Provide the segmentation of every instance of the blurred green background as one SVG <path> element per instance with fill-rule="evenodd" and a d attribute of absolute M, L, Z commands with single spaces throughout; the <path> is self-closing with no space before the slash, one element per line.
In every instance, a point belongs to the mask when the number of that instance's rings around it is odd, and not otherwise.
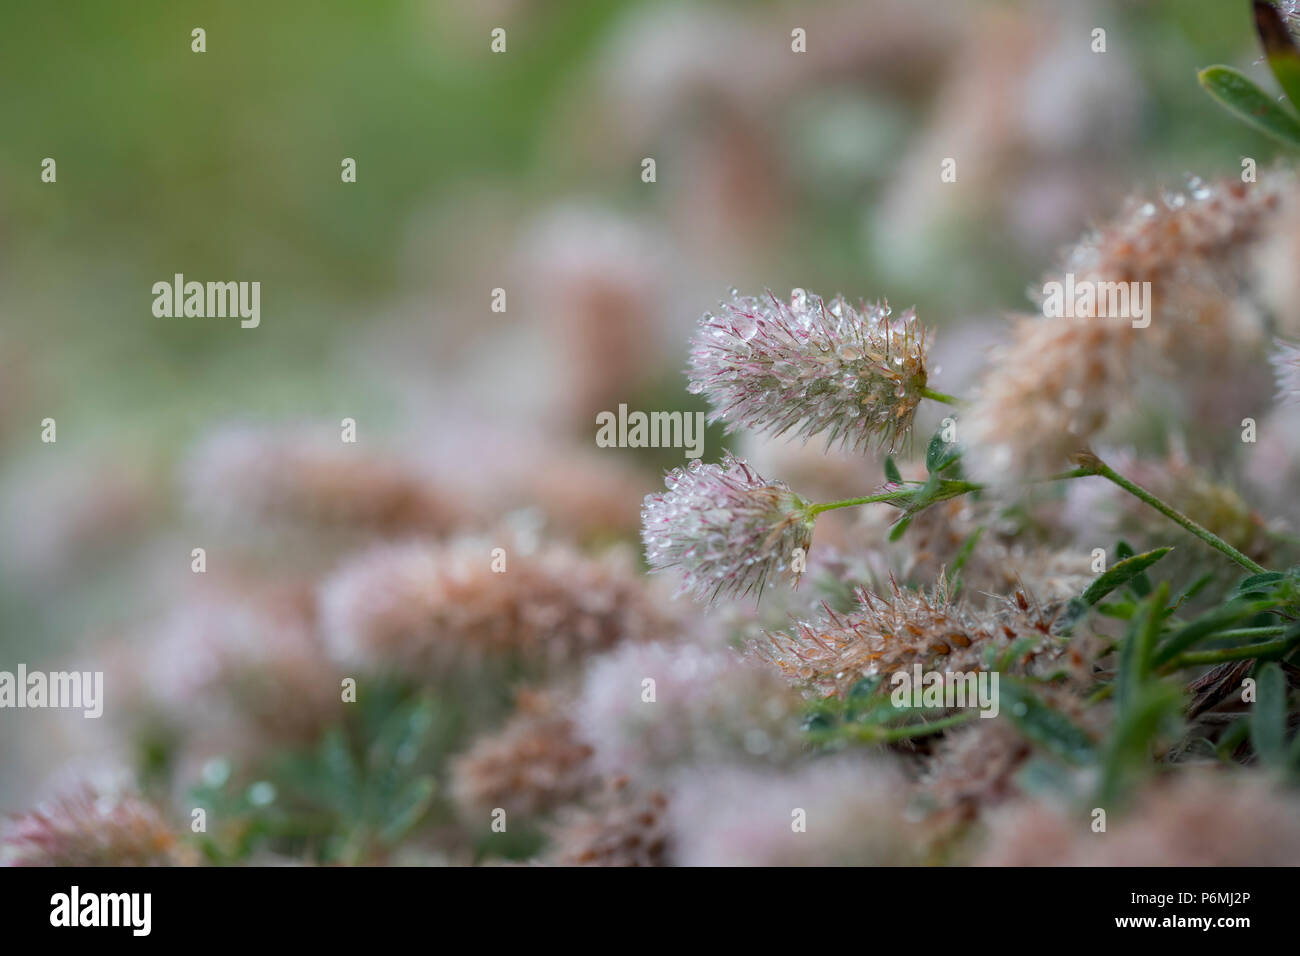
<path fill-rule="evenodd" d="M 0 482 L 5 498 L 0 595 L 0 669 L 70 660 L 105 633 L 129 632 L 142 611 L 167 602 L 138 559 L 149 532 L 181 517 L 173 468 L 199 436 L 226 421 L 326 421 L 355 416 L 367 432 L 437 453 L 442 427 L 497 416 L 534 433 L 590 442 L 590 409 L 526 422 L 525 410 L 568 388 L 573 370 L 518 345 L 566 320 L 514 265 L 537 222 L 558 204 L 590 205 L 657 237 L 670 264 L 651 281 L 644 320 L 663 329 L 668 346 L 643 389 L 668 407 L 695 407 L 681 389 L 686 327 L 730 288 L 789 290 L 792 286 L 911 304 L 944 334 L 1018 308 L 1059 248 L 1137 189 L 1180 188 L 1186 174 L 1234 175 L 1244 154 L 1266 166 L 1275 149 L 1210 103 L 1195 83 L 1196 68 L 1226 61 L 1263 76 L 1246 1 L 1056 2 L 665 3 L 559 0 L 364 2 L 39 3 L 9 0 L 0 37 Z M 243 331 L 235 320 L 155 319 L 150 287 L 180 271 L 195 280 L 260 280 L 261 328 Z M 79 496 L 103 487 L 92 470 L 79 490 L 51 491 L 88 460 L 141 473 L 128 514 L 77 528 Z M 0 799 L 31 788 L 14 754 L 42 748 L 45 715 L 0 713 Z M 960 165 L 951 196 L 937 192 L 937 161 L 951 154 Z M 790 53 L 790 29 L 808 28 L 808 54 Z M 489 311 L 490 289 L 510 290 L 506 315 Z M 57 445 L 39 442 L 42 418 L 58 420 Z M 490 53 L 489 30 L 507 28 L 507 53 Z M 357 159 L 358 183 L 339 182 L 342 158 Z M 1088 50 L 1091 28 L 1107 30 L 1106 54 Z M 658 182 L 640 181 L 642 157 L 657 158 Z M 40 182 L 42 158 L 57 159 L 57 184 Z M 190 52 L 192 28 L 206 29 L 207 53 Z"/>

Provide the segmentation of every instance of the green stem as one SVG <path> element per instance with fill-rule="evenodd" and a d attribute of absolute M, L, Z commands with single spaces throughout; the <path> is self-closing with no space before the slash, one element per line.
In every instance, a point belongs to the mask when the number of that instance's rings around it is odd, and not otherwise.
<path fill-rule="evenodd" d="M 901 489 L 896 491 L 826 503 L 811 504 L 806 511 L 810 517 L 814 517 L 822 512 L 852 506 L 905 499 L 913 494 L 916 489 Z M 1056 474 L 1036 481 L 1045 482 L 1092 476 L 1097 473 L 1087 468 L 1078 468 L 1073 470 Z M 986 486 L 973 482 L 949 482 L 951 486 L 961 485 L 960 494 L 983 490 Z M 945 497 L 956 497 L 954 493 Z"/>
<path fill-rule="evenodd" d="M 915 724 L 892 728 L 874 729 L 874 734 L 867 738 L 883 742 L 891 742 L 934 734 L 964 723 L 977 716 L 978 711 L 968 710 L 948 717 L 921 724 Z"/>
<path fill-rule="evenodd" d="M 1035 482 L 1050 482 L 1060 480 L 1065 480 L 1083 477 L 1095 476 L 1095 472 L 1087 468 L 1082 467 L 1059 473 L 1040 479 L 1034 479 Z"/>
<path fill-rule="evenodd" d="M 1296 643 L 1294 636 L 1271 641 L 1234 647 L 1184 653 L 1175 658 L 1166 665 L 1166 669 L 1175 670 L 1185 667 L 1270 656 L 1284 652 Z"/>
<path fill-rule="evenodd" d="M 951 716 L 924 723 L 909 724 L 904 726 L 883 728 L 878 726 L 868 725 L 845 729 L 842 733 L 858 741 L 868 743 L 887 743 L 934 734 L 965 723 L 978 715 L 977 710 L 967 710 Z M 840 734 L 832 733 L 826 739 L 842 739 Z"/>
<path fill-rule="evenodd" d="M 897 491 L 887 492 L 863 497 L 848 499 L 834 502 L 811 504 L 807 509 L 808 517 L 814 517 L 823 512 L 848 507 L 881 502 L 885 502 L 907 498 L 914 494 L 914 489 L 905 489 Z"/>
<path fill-rule="evenodd" d="M 1288 625 L 1272 625 L 1232 629 L 1216 632 L 1212 635 L 1214 639 L 1233 639 L 1272 636 L 1283 634 L 1288 629 Z"/>
<path fill-rule="evenodd" d="M 1244 568 L 1254 573 L 1262 573 L 1267 570 L 1211 532 L 1169 505 L 1155 495 L 1119 474 L 1094 455 L 1088 453 L 1079 456 L 1083 471 L 1103 477 L 1135 496 Z"/>
<path fill-rule="evenodd" d="M 949 405 L 954 406 L 960 405 L 961 401 L 956 397 L 928 388 L 922 388 L 920 393 L 923 397 Z"/>

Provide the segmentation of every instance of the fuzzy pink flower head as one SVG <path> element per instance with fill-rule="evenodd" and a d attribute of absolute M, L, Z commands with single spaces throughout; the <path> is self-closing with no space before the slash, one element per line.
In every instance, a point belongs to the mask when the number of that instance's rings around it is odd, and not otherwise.
<path fill-rule="evenodd" d="M 646 496 L 642 510 L 642 534 L 647 560 L 653 572 L 676 568 L 682 577 L 679 593 L 690 593 L 698 599 L 712 600 L 723 594 L 741 595 L 757 590 L 760 594 L 776 574 L 789 572 L 798 548 L 805 556 L 811 543 L 814 519 L 809 512 L 809 503 L 791 491 L 784 482 L 762 478 L 746 462 L 727 453 L 721 463 L 704 465 L 696 458 L 687 469 L 674 469 L 664 478 L 668 491 Z"/>
<path fill-rule="evenodd" d="M 105 788 L 85 784 L 10 820 L 0 831 L 0 866 L 121 866 L 175 865 L 186 861 L 174 834 L 157 809 L 134 792 Z"/>
<path fill-rule="evenodd" d="M 873 441 L 892 450 L 910 427 L 927 382 L 926 362 L 930 343 L 911 309 L 896 317 L 886 303 L 855 308 L 840 296 L 828 302 L 795 288 L 788 304 L 769 293 L 762 298 L 732 296 L 719 315 L 704 314 L 691 348 L 688 391 L 704 395 L 711 405 L 711 421 L 726 421 L 729 430 L 744 428 L 779 435 L 792 431 L 803 439 L 825 432 L 828 446 L 837 442 L 847 449 L 865 450 Z"/>
<path fill-rule="evenodd" d="M 1300 347 L 1280 340 L 1277 343 L 1277 350 L 1271 357 L 1278 389 L 1278 400 L 1284 404 L 1300 404 Z"/>

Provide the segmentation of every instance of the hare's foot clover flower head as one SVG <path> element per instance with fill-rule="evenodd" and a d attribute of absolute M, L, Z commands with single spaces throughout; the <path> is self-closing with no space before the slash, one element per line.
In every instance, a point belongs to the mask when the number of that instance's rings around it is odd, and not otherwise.
<path fill-rule="evenodd" d="M 135 792 L 85 782 L 68 792 L 59 794 L 37 808 L 9 820 L 0 832 L 0 866 L 60 866 L 83 867 L 177 865 L 193 863 L 158 809 Z"/>
<path fill-rule="evenodd" d="M 840 296 L 828 302 L 795 288 L 788 305 L 770 293 L 760 298 L 732 295 L 718 315 L 703 315 L 691 349 L 688 392 L 705 395 L 711 406 L 711 420 L 726 422 L 729 430 L 746 428 L 778 435 L 791 431 L 805 439 L 826 431 L 828 447 L 838 441 L 845 448 L 864 451 L 873 441 L 892 450 L 908 431 L 927 384 L 926 364 L 929 342 L 912 309 L 895 316 L 887 304 L 852 306 Z"/>
<path fill-rule="evenodd" d="M 811 541 L 815 517 L 809 503 L 791 491 L 784 482 L 761 478 L 746 462 L 727 453 L 721 463 L 706 465 L 695 459 L 687 469 L 675 469 L 664 478 L 668 491 L 646 496 L 642 510 L 642 535 L 648 563 L 654 572 L 677 567 L 682 577 L 680 591 L 708 601 L 724 594 L 739 595 L 762 590 L 775 574 L 791 571 L 799 556 L 806 556 Z"/>
<path fill-rule="evenodd" d="M 846 696 L 859 679 L 909 670 L 919 663 L 925 668 L 967 673 L 983 670 L 990 660 L 1016 647 L 1015 657 L 1006 663 L 1013 671 L 1027 672 L 1039 661 L 1056 661 L 1062 648 L 1049 632 L 1057 611 L 1042 609 L 1033 598 L 1019 591 L 997 612 L 983 612 L 951 599 L 947 579 L 942 573 L 930 594 L 891 583 L 891 591 L 878 595 L 862 587 L 857 590 L 858 607 L 847 613 L 836 613 L 827 606 L 825 616 L 813 622 L 795 622 L 792 632 L 768 632 L 750 644 L 750 653 L 774 666 L 793 683 L 816 691 L 823 696 Z"/>

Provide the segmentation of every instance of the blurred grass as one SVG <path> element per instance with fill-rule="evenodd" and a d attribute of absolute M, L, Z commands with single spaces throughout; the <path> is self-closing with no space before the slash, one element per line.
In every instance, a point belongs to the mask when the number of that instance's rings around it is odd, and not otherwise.
<path fill-rule="evenodd" d="M 412 210 L 454 192 L 468 177 L 526 182 L 534 166 L 538 130 L 555 90 L 621 5 L 609 2 L 560 4 L 512 31 L 510 55 L 489 60 L 486 27 L 456 14 L 451 4 L 373 3 L 202 3 L 185 6 L 148 2 L 125 5 L 9 3 L 0 54 L 4 133 L 0 146 L 0 254 L 5 334 L 28 344 L 29 360 L 55 381 L 73 379 L 77 388 L 61 390 L 61 407 L 123 424 L 118 413 L 171 412 L 188 403 L 219 416 L 266 388 L 274 409 L 285 378 L 306 377 L 304 406 L 339 388 L 320 368 L 334 334 L 366 323 L 403 279 L 396 266 Z M 159 323 L 149 314 L 151 283 L 180 271 L 195 279 L 251 278 L 262 281 L 264 325 L 253 336 L 230 324 Z M 354 187 L 339 182 L 340 160 L 355 157 L 361 181 Z M 39 162 L 47 155 L 58 161 L 58 186 L 39 182 Z M 208 53 L 190 52 L 190 29 L 206 28 Z"/>

